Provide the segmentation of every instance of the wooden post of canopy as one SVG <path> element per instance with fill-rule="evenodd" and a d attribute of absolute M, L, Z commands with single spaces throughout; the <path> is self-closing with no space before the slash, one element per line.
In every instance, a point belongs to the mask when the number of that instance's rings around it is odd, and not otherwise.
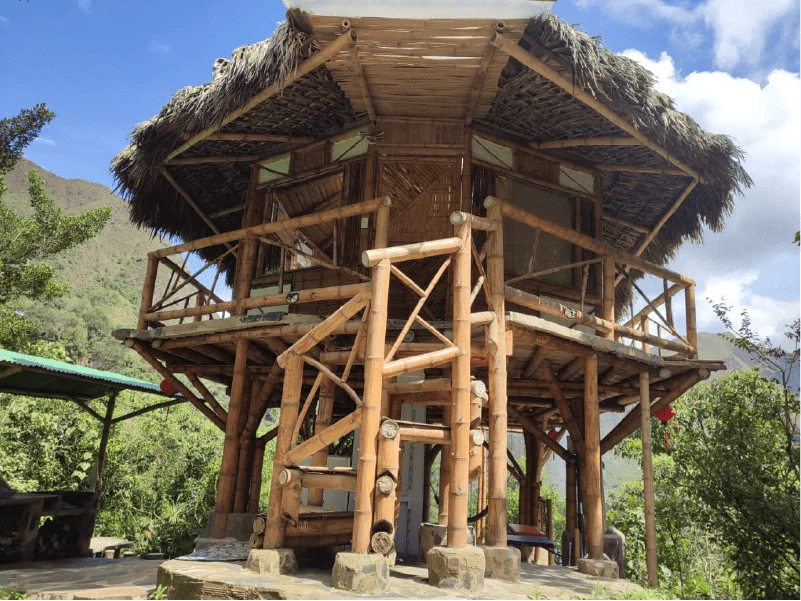
<path fill-rule="evenodd" d="M 498 222 L 498 229 L 488 234 L 487 245 L 487 282 L 490 293 L 492 309 L 495 313 L 495 319 L 486 327 L 486 344 L 488 355 L 489 425 L 489 452 L 490 456 L 487 533 L 487 545 L 494 547 L 506 547 L 507 526 L 506 521 L 506 489 L 507 477 L 506 473 L 507 425 L 507 380 L 504 291 L 503 214 L 500 204 L 485 201 L 488 218 Z"/>
<path fill-rule="evenodd" d="M 615 280 L 614 276 L 615 264 L 613 257 L 606 257 L 603 261 L 603 280 L 602 284 L 603 288 L 602 306 L 601 317 L 611 323 L 615 323 Z M 615 340 L 614 330 L 606 333 L 602 332 L 599 334 L 608 339 Z"/>
<path fill-rule="evenodd" d="M 281 514 L 283 487 L 279 480 L 279 475 L 284 466 L 283 461 L 286 454 L 290 449 L 292 442 L 291 438 L 298 415 L 303 377 L 303 370 L 304 364 L 302 356 L 290 352 L 286 364 L 281 402 L 272 477 L 264 538 L 264 548 L 273 549 L 280 548 L 284 540 L 286 525 Z"/>
<path fill-rule="evenodd" d="M 477 505 L 477 511 L 480 512 L 487 506 L 487 473 L 486 448 L 482 445 L 479 449 L 481 460 L 478 482 Z M 476 543 L 483 542 L 485 538 L 486 524 L 486 517 L 482 517 L 476 523 Z"/>
<path fill-rule="evenodd" d="M 238 463 L 239 435 L 238 431 L 240 412 L 244 396 L 249 392 L 246 388 L 247 378 L 247 354 L 249 343 L 248 339 L 241 339 L 237 343 L 228 415 L 226 422 L 225 436 L 212 530 L 212 538 L 226 538 L 228 514 L 233 511 Z"/>
<path fill-rule="evenodd" d="M 326 429 L 331 423 L 333 413 L 336 385 L 331 379 L 325 378 L 320 386 L 314 431 L 317 433 Z M 313 488 L 308 490 L 307 505 L 321 507 L 323 504 L 323 496 L 324 490 L 321 488 Z M 329 453 L 329 447 L 325 447 L 314 454 L 311 459 L 311 465 L 314 467 L 326 467 Z"/>
<path fill-rule="evenodd" d="M 395 420 L 385 419 L 379 429 L 377 462 L 375 504 L 374 531 L 371 537 L 371 547 L 374 552 L 384 554 L 389 553 L 393 547 L 395 528 L 395 509 L 398 496 L 401 443 L 400 428 Z"/>
<path fill-rule="evenodd" d="M 246 434 L 245 429 L 251 408 L 256 403 L 259 391 L 256 386 L 261 384 L 250 379 L 245 387 L 246 393 L 240 408 L 237 432 L 239 445 L 238 462 L 233 509 L 233 513 L 241 513 L 246 511 L 249 498 L 249 492 L 252 476 L 252 466 L 255 447 L 255 432 Z"/>
<path fill-rule="evenodd" d="M 260 509 L 259 505 L 261 492 L 263 465 L 264 457 L 267 441 L 261 439 L 257 439 L 253 458 L 251 483 L 249 493 L 248 507 L 247 509 L 249 513 L 258 513 Z"/>
<path fill-rule="evenodd" d="M 470 364 L 471 323 L 470 318 L 471 268 L 471 229 L 468 224 L 455 225 L 455 234 L 461 241 L 461 245 L 454 258 L 453 265 L 453 342 L 462 352 L 454 359 L 452 370 L 452 408 L 450 425 L 452 454 L 449 516 L 448 523 L 448 546 L 452 548 L 464 548 L 467 544 L 467 529 L 469 486 L 469 460 L 471 399 Z"/>
<path fill-rule="evenodd" d="M 598 368 L 597 355 L 591 355 L 585 358 L 584 375 L 584 419 L 585 423 L 584 442 L 585 449 L 584 504 L 586 527 L 586 534 L 588 555 L 592 559 L 603 559 L 603 516 L 601 484 L 600 424 L 599 419 L 598 382 Z"/>
<path fill-rule="evenodd" d="M 646 561 L 648 577 L 648 585 L 655 588 L 658 584 L 657 577 L 657 562 L 653 475 L 651 429 L 649 373 L 645 371 L 639 375 L 642 440 L 642 468 L 643 472 L 646 542 Z"/>
<path fill-rule="evenodd" d="M 107 403 L 106 412 L 103 422 L 98 452 L 95 485 L 95 493 L 97 497 L 96 501 L 99 502 L 99 495 L 101 490 L 103 469 L 106 455 L 108 441 L 110 436 L 110 432 L 113 421 L 113 417 L 118 391 L 114 391 L 109 394 Z"/>

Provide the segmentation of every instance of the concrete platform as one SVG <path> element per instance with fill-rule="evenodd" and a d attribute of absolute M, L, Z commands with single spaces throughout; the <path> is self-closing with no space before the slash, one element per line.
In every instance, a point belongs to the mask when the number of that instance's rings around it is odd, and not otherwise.
<path fill-rule="evenodd" d="M 144 560 L 134 557 L 121 559 L 85 558 L 30 562 L 18 564 L 0 565 L 0 585 L 23 588 L 31 599 L 146 599 L 148 594 L 155 589 L 158 569 L 161 561 Z"/>
<path fill-rule="evenodd" d="M 481 591 L 462 591 L 437 588 L 429 585 L 427 567 L 422 564 L 407 565 L 400 562 L 390 570 L 389 586 L 385 592 L 366 594 L 337 590 L 331 586 L 331 569 L 301 567 L 297 576 L 269 576 L 256 574 L 245 569 L 243 563 L 204 563 L 173 560 L 163 563 L 160 569 L 158 583 L 168 587 L 168 598 L 222 599 L 269 598 L 298 599 L 458 599 L 471 598 L 494 599 L 528 599 L 532 597 L 571 599 L 592 597 L 598 582 L 611 593 L 632 589 L 641 590 L 638 586 L 623 580 L 601 580 L 581 574 L 574 568 L 540 566 L 528 564 L 521 566 L 521 578 L 519 582 L 488 580 Z"/>

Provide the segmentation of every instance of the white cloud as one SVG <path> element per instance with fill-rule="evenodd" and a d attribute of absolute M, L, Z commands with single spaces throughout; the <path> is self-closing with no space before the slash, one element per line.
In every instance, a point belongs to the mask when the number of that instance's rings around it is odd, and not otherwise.
<path fill-rule="evenodd" d="M 9 19 L 7 17 L 0 15 L 0 22 L 4 23 L 8 23 L 9 21 Z"/>
<path fill-rule="evenodd" d="M 754 187 L 735 199 L 735 211 L 727 220 L 723 231 L 718 233 L 707 232 L 703 246 L 685 245 L 670 265 L 673 269 L 698 280 L 699 326 L 703 329 L 720 329 L 706 298 L 719 301 L 723 298 L 741 308 L 747 308 L 754 318 L 755 330 L 765 335 L 783 331 L 783 325 L 798 315 L 798 300 L 782 301 L 769 298 L 757 291 L 771 285 L 783 299 L 798 299 L 798 248 L 792 242 L 794 234 L 799 228 L 799 199 L 801 195 L 801 81 L 798 74 L 775 69 L 768 75 L 764 84 L 723 72 L 696 72 L 683 76 L 677 72 L 672 58 L 665 52 L 655 61 L 635 49 L 623 52 L 656 74 L 658 88 L 675 99 L 678 109 L 690 114 L 707 131 L 731 135 L 746 153 L 745 166 L 754 181 Z"/>
<path fill-rule="evenodd" d="M 171 48 L 166 44 L 155 39 L 152 39 L 149 44 L 148 49 L 151 53 L 163 55 L 171 52 Z"/>
<path fill-rule="evenodd" d="M 754 69 L 760 65 L 767 43 L 788 45 L 793 43 L 798 27 L 798 0 L 762 0 L 758 3 L 748 0 L 709 0 L 691 5 L 684 2 L 669 2 L 665 0 L 575 0 L 576 4 L 584 8 L 597 5 L 617 19 L 636 26 L 645 26 L 657 21 L 664 21 L 676 26 L 671 33 L 672 40 L 691 40 L 691 48 L 700 43 L 702 33 L 699 28 L 708 28 L 714 37 L 715 65 L 728 70 L 741 65 Z M 792 29 L 793 36 L 774 35 L 777 28 L 781 30 Z"/>
<path fill-rule="evenodd" d="M 735 326 L 739 326 L 739 317 L 742 310 L 747 310 L 751 321 L 751 328 L 762 337 L 770 337 L 776 344 L 785 344 L 784 335 L 787 326 L 799 317 L 799 301 L 781 301 L 761 295 L 757 291 L 760 273 L 754 269 L 722 275 L 716 275 L 706 279 L 697 296 L 697 317 L 699 329 L 703 331 L 720 330 L 720 322 L 713 312 L 712 303 L 722 302 L 733 307 L 730 314 Z"/>
<path fill-rule="evenodd" d="M 53 139 L 45 137 L 39 136 L 33 141 L 45 144 L 49 146 L 56 146 L 56 142 Z"/>

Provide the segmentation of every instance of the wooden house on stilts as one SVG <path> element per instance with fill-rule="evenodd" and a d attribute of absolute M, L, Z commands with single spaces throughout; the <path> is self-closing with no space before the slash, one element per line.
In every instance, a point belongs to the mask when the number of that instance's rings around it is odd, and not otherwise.
<path fill-rule="evenodd" d="M 350 545 L 333 570 L 357 573 L 344 585 L 359 589 L 358 566 L 379 564 L 378 588 L 396 541 L 404 455 L 421 448 L 408 477 L 422 484 L 427 519 L 432 462 L 441 455 L 436 521 L 448 541 L 428 553 L 431 584 L 474 586 L 486 576 L 515 578 L 515 551 L 507 550 L 507 471 L 521 481 L 520 523 L 541 527 L 540 468 L 552 454 L 566 463 L 567 525 L 562 557 L 566 564 L 603 557 L 602 455 L 721 364 L 697 359 L 694 280 L 663 266 L 685 240 L 699 240 L 703 227 L 720 228 L 741 187 L 751 185 L 738 149 L 727 136 L 708 134 L 655 89 L 652 73 L 550 14 L 551 1 L 426 5 L 291 1 L 286 19 L 266 41 L 237 49 L 229 60 L 218 60 L 211 83 L 180 90 L 156 117 L 138 126 L 112 167 L 136 224 L 186 242 L 149 253 L 138 325 L 116 333 L 226 434 L 211 535 L 224 538 L 232 513 L 258 513 L 253 545 L 267 550 Z M 525 472 L 506 449 L 509 432 L 523 432 L 527 446 Z M 649 452 L 644 453 L 649 553 L 654 542 Z M 660 292 L 635 313 L 631 300 L 643 298 L 646 278 L 659 281 Z M 276 439 L 271 482 L 261 483 L 265 445 Z M 601 439 L 599 413 L 626 413 L 615 428 Z M 351 507 L 325 507 L 323 492 L 349 492 Z M 279 408 L 277 428 L 258 438 L 257 429 L 270 408 Z M 331 467 L 331 449 L 353 454 L 346 467 Z M 478 518 L 468 515 L 470 485 L 478 489 Z M 208 381 L 230 387 L 227 408 Z M 270 488 L 268 507 L 258 506 L 262 485 Z M 485 553 L 477 562 L 441 560 Z"/>

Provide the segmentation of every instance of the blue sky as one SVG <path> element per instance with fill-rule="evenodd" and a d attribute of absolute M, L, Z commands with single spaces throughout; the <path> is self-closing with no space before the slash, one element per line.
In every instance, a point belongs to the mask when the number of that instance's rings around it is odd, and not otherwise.
<path fill-rule="evenodd" d="M 686 247 L 673 262 L 673 267 L 699 280 L 699 306 L 705 297 L 725 298 L 756 313 L 755 324 L 767 332 L 780 330 L 781 323 L 798 314 L 799 280 L 798 250 L 789 243 L 798 226 L 801 87 L 799 83 L 799 0 L 701 0 L 558 0 L 553 11 L 570 23 L 580 23 L 590 35 L 601 35 L 606 46 L 646 64 L 658 75 L 659 86 L 707 129 L 734 136 L 748 153 L 747 166 L 757 185 L 738 201 L 738 207 L 725 232 L 708 236 L 704 247 Z M 0 0 L 0 115 L 6 116 L 39 102 L 46 102 L 58 115 L 27 152 L 27 157 L 59 175 L 113 185 L 108 169 L 112 157 L 126 144 L 126 135 L 135 124 L 154 115 L 178 88 L 208 81 L 214 58 L 230 56 L 233 48 L 269 37 L 277 21 L 283 19 L 284 7 L 278 0 L 240 0 L 226 3 L 203 0 L 58 0 Z M 699 311 L 700 326 L 712 329 L 715 325 L 708 310 Z"/>

